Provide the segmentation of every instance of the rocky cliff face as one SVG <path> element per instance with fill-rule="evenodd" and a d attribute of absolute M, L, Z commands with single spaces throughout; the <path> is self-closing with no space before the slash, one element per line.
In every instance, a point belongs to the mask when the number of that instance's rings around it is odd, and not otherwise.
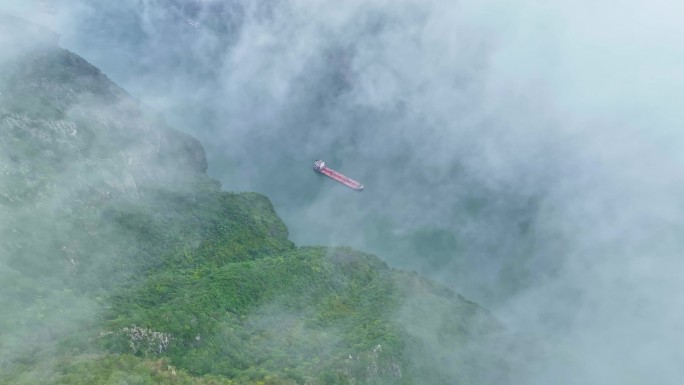
<path fill-rule="evenodd" d="M 37 27 L 23 26 L 33 32 L 15 40 L 3 39 L 2 51 L 16 53 L 10 56 L 3 55 L 2 71 L 0 75 L 0 113 L 2 117 L 0 144 L 3 148 L 1 163 L 5 175 L 13 174 L 21 180 L 32 174 L 59 175 L 72 178 L 68 186 L 91 187 L 101 183 L 101 193 L 139 195 L 144 187 L 187 182 L 203 174 L 207 167 L 203 148 L 195 139 L 172 129 L 158 116 L 117 86 L 96 68 L 80 57 L 57 46 L 53 35 L 39 31 Z M 21 22 L 14 20 L 0 24 L 2 36 L 16 36 L 18 28 L 22 28 Z M 20 155 L 34 155 L 32 168 L 45 166 L 46 170 L 29 170 L 27 162 L 20 162 Z M 9 191 L 2 191 L 6 200 L 15 201 L 22 199 Z M 72 169 L 74 164 L 81 166 L 79 170 Z M 31 188 L 33 194 L 37 193 L 36 188 Z M 23 148 L 30 143 L 31 149 Z"/>
<path fill-rule="evenodd" d="M 146 196 L 164 191 L 219 191 L 218 183 L 208 178 L 205 173 L 207 165 L 203 148 L 197 140 L 167 126 L 161 117 L 113 83 L 99 70 L 77 55 L 58 47 L 55 34 L 6 15 L 0 21 L 1 50 L 0 69 L 0 199 L 3 221 L 0 227 L 4 241 L 3 246 L 13 267 L 27 266 L 33 274 L 36 270 L 77 272 L 88 259 L 96 245 L 113 243 L 105 214 L 124 203 L 143 202 Z M 131 241 L 116 236 L 116 241 L 126 245 Z M 35 265 L 27 262 L 34 259 Z"/>

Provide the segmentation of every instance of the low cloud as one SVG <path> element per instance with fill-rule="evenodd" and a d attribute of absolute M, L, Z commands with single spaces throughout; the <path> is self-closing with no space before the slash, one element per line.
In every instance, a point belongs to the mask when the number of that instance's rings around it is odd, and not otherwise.
<path fill-rule="evenodd" d="M 681 360 L 678 326 L 682 322 L 681 243 L 677 236 L 682 225 L 681 179 L 683 135 L 678 128 L 684 114 L 678 102 L 684 83 L 677 38 L 683 31 L 678 19 L 683 7 L 663 0 L 646 4 L 633 0 L 600 4 L 564 1 L 548 4 L 494 0 L 470 4 L 441 1 L 346 2 L 342 5 L 313 0 L 246 2 L 54 2 L 58 14 L 35 14 L 19 4 L 4 6 L 58 30 L 64 46 L 83 54 L 138 97 L 164 113 L 174 125 L 199 138 L 207 149 L 210 174 L 220 179 L 228 190 L 254 189 L 269 194 L 298 243 L 347 244 L 377 253 L 394 265 L 420 271 L 489 306 L 512 329 L 547 341 L 552 354 L 520 383 L 676 383 Z M 310 163 L 318 158 L 367 185 L 361 196 L 312 173 Z M 447 245 L 441 248 L 420 247 L 421 243 Z"/>

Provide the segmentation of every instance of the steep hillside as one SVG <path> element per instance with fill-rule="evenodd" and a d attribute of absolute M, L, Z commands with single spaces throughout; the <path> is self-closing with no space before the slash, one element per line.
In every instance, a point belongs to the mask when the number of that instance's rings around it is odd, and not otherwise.
<path fill-rule="evenodd" d="M 110 81 L 104 74 L 80 57 L 57 46 L 54 34 L 5 15 L 0 18 L 0 128 L 0 281 L 0 383 L 23 384 L 163 383 L 202 384 L 415 384 L 494 383 L 505 380 L 506 368 L 502 360 L 490 357 L 488 347 L 502 331 L 497 321 L 481 307 L 412 273 L 393 270 L 377 257 L 345 248 L 297 247 L 289 241 L 287 229 L 266 197 L 258 194 L 223 192 L 218 183 L 207 176 L 203 147 L 194 139 L 167 126 L 163 119 Z"/>

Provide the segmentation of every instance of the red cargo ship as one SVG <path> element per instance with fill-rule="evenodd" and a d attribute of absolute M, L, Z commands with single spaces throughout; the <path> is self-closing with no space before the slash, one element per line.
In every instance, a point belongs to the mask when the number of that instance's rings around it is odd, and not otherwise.
<path fill-rule="evenodd" d="M 322 160 L 316 160 L 314 163 L 314 170 L 321 173 L 342 184 L 355 190 L 359 191 L 363 190 L 364 186 L 360 183 L 336 171 L 325 166 L 325 162 Z"/>

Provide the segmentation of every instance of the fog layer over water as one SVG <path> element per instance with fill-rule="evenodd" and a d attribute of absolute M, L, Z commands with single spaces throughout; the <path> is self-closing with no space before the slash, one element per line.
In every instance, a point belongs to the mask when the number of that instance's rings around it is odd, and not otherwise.
<path fill-rule="evenodd" d="M 293 240 L 301 244 L 345 244 L 376 253 L 395 266 L 419 271 L 488 306 L 514 330 L 548 340 L 546 359 L 535 362 L 526 383 L 678 383 L 682 373 L 684 305 L 682 246 L 684 139 L 680 98 L 684 88 L 684 52 L 679 45 L 684 6 L 664 1 L 551 2 L 494 0 L 474 2 L 428 1 L 132 1 L 92 1 L 8 3 L 3 8 L 59 31 L 62 45 L 84 56 L 129 91 L 165 114 L 176 127 L 199 138 L 208 150 L 209 170 L 229 190 L 256 190 L 269 196 L 289 227 Z M 367 186 L 358 194 L 312 172 L 312 161 L 319 158 Z"/>

